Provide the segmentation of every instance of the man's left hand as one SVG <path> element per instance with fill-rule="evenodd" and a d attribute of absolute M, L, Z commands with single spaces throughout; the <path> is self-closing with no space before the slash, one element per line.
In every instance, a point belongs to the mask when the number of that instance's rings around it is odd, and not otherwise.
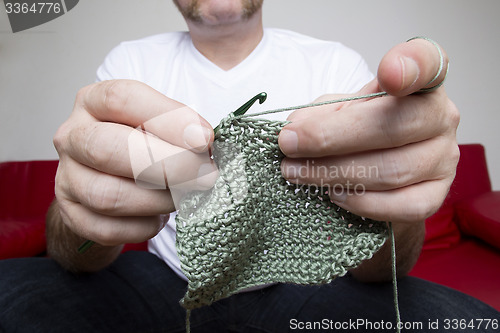
<path fill-rule="evenodd" d="M 287 157 L 282 164 L 283 175 L 293 183 L 331 185 L 330 198 L 338 205 L 356 214 L 377 220 L 399 222 L 422 222 L 440 207 L 454 178 L 459 156 L 456 134 L 460 116 L 456 106 L 449 100 L 443 87 L 428 93 L 417 93 L 420 89 L 435 86 L 444 80 L 448 63 L 447 55 L 442 50 L 442 59 L 436 45 L 425 39 L 416 39 L 396 46 L 385 55 L 379 66 L 377 77 L 355 95 L 386 91 L 390 96 L 323 106 L 295 111 L 289 118 L 291 122 L 281 131 L 279 139 L 280 147 Z M 338 95 L 326 95 L 319 100 L 328 100 L 347 97 Z M 439 71 L 441 58 L 443 62 L 443 69 L 438 78 L 429 84 Z"/>

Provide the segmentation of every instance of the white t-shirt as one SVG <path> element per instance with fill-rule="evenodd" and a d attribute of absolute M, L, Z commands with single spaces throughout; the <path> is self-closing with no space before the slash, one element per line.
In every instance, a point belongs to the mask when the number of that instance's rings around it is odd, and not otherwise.
<path fill-rule="evenodd" d="M 112 50 L 97 71 L 97 80 L 130 79 L 141 81 L 164 94 L 168 97 L 190 106 L 215 127 L 219 121 L 255 95 L 265 91 L 268 95 L 266 102 L 261 105 L 257 103 L 250 109 L 249 113 L 309 103 L 325 93 L 354 93 L 373 78 L 366 63 L 359 54 L 339 43 L 319 40 L 290 31 L 266 28 L 260 44 L 243 62 L 226 72 L 211 62 L 194 47 L 188 32 L 176 32 L 157 35 L 134 41 L 124 42 Z M 175 250 L 175 213 L 173 213 L 166 227 L 155 237 L 149 241 L 149 251 L 161 258 L 180 276 L 185 279 L 180 268 L 180 263 Z M 286 119 L 287 113 L 277 113 L 265 117 L 271 119 Z"/>

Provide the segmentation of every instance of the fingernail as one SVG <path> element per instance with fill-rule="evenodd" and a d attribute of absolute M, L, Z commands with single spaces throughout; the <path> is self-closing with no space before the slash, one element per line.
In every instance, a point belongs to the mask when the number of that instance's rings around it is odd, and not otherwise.
<path fill-rule="evenodd" d="M 287 155 L 295 153 L 298 151 L 298 137 L 296 132 L 291 130 L 285 129 L 284 129 L 280 132 L 279 139 L 279 144 L 280 148 L 285 155 Z"/>
<path fill-rule="evenodd" d="M 185 144 L 190 148 L 200 152 L 205 151 L 208 145 L 211 135 L 211 130 L 208 128 L 200 125 L 194 124 L 190 124 L 185 128 L 183 133 L 184 137 Z"/>
<path fill-rule="evenodd" d="M 197 179 L 196 180 L 198 185 L 203 188 L 209 189 L 213 187 L 218 176 L 218 171 L 216 167 L 211 163 L 205 163 L 200 166 L 198 173 Z"/>
<path fill-rule="evenodd" d="M 420 74 L 420 70 L 418 65 L 413 58 L 406 57 L 400 57 L 400 60 L 402 68 L 402 79 L 401 90 L 409 88 L 415 84 L 418 79 Z"/>
<path fill-rule="evenodd" d="M 337 189 L 335 188 L 331 190 L 330 197 L 332 201 L 336 204 L 342 204 L 346 201 L 347 195 L 347 191 L 344 189 Z"/>

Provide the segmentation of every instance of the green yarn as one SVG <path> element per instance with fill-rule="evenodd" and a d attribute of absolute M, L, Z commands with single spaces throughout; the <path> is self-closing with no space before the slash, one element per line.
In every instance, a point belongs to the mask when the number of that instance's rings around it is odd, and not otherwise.
<path fill-rule="evenodd" d="M 392 261 L 391 263 L 392 275 L 393 295 L 393 299 L 395 310 L 397 327 L 396 330 L 397 333 L 400 333 L 401 329 L 400 327 L 401 323 L 401 319 L 400 315 L 399 306 L 398 296 L 397 279 L 396 258 L 395 237 L 392 222 L 388 223 L 389 230 L 391 250 L 391 257 Z"/>
<path fill-rule="evenodd" d="M 213 155 L 220 174 L 212 190 L 190 193 L 181 202 L 176 220 L 177 239 L 176 244 L 182 270 L 188 279 L 188 289 L 180 304 L 188 310 L 204 306 L 248 288 L 271 283 L 322 284 L 328 283 L 370 258 L 384 243 L 388 236 L 387 223 L 365 219 L 349 212 L 332 203 L 328 195 L 328 189 L 291 184 L 282 177 L 280 165 L 284 156 L 278 145 L 278 135 L 285 122 L 230 116 L 221 121 L 213 147 Z"/>

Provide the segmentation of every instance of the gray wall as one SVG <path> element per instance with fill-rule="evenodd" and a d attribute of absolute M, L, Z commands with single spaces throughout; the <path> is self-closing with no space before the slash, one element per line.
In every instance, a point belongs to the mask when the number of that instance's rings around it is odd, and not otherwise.
<path fill-rule="evenodd" d="M 290 29 L 320 38 L 341 41 L 363 54 L 374 72 L 384 53 L 395 44 L 417 35 L 425 35 L 433 38 L 444 46 L 451 58 L 450 74 L 446 85 L 448 93 L 461 111 L 462 119 L 458 135 L 460 143 L 481 143 L 486 146 L 490 172 L 494 188 L 500 191 L 500 111 L 495 98 L 499 95 L 500 60 L 500 24 L 497 16 L 500 12 L 500 0 L 425 0 L 413 1 L 391 0 L 387 1 L 321 0 L 266 0 L 264 11 L 265 25 Z M 56 159 L 57 155 L 52 145 L 52 137 L 58 126 L 70 115 L 76 90 L 94 81 L 96 68 L 110 49 L 120 42 L 166 31 L 185 30 L 185 24 L 170 0 L 81 0 L 78 6 L 60 18 L 28 31 L 12 34 L 2 4 L 0 9 L 0 160 Z"/>

